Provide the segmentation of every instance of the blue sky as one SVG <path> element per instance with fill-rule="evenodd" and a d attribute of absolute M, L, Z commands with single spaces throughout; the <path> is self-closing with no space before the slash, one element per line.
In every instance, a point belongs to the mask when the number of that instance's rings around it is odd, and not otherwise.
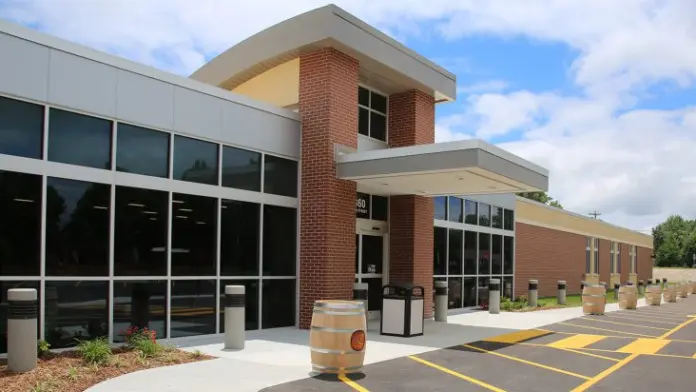
<path fill-rule="evenodd" d="M 335 3 L 455 73 L 460 92 L 456 102 L 437 106 L 436 140 L 445 141 L 474 137 L 484 139 L 545 167 L 551 172 L 549 193 L 569 209 L 584 214 L 596 208 L 605 220 L 644 231 L 674 213 L 696 218 L 696 174 L 692 173 L 696 163 L 696 51 L 696 3 L 692 0 L 650 0 L 638 1 L 566 0 L 562 2 L 543 0 L 380 0 L 339 0 Z M 232 2 L 215 0 L 25 0 L 0 0 L 0 17 L 76 42 L 186 76 L 212 57 L 250 35 L 290 17 L 326 4 L 320 0 Z"/>

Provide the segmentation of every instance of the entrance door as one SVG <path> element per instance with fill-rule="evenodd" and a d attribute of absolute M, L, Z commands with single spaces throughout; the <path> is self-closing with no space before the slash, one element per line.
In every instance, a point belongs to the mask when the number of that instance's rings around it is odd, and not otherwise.
<path fill-rule="evenodd" d="M 368 318 L 373 319 L 378 318 L 381 310 L 381 290 L 383 285 L 387 283 L 388 272 L 385 267 L 386 254 L 385 253 L 386 247 L 385 243 L 387 237 L 382 233 L 371 233 L 369 234 L 356 234 L 356 283 L 368 283 Z"/>

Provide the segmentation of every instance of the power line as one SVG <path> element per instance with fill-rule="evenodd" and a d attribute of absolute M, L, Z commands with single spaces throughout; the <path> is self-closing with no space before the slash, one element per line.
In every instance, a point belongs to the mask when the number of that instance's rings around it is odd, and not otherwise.
<path fill-rule="evenodd" d="M 602 215 L 602 214 L 596 211 L 596 210 L 587 214 L 594 217 L 594 219 L 598 219 L 597 217 L 601 215 Z"/>

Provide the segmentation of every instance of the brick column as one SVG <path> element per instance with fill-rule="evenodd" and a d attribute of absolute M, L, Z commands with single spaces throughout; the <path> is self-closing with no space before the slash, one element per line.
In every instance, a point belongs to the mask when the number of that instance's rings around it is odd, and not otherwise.
<path fill-rule="evenodd" d="M 332 48 L 326 48 L 300 56 L 299 107 L 302 123 L 302 130 L 300 222 L 300 277 L 299 327 L 305 329 L 310 327 L 314 301 L 321 299 L 351 299 L 355 270 L 355 207 L 356 183 L 337 179 L 334 160 L 334 143 L 357 148 L 358 120 L 358 61 Z"/>
<path fill-rule="evenodd" d="M 409 282 L 425 287 L 425 318 L 432 317 L 433 261 L 433 225 L 434 209 L 432 199 L 419 196 L 407 195 L 405 196 L 391 196 L 390 201 L 390 251 L 390 283 Z M 392 148 L 421 144 L 429 144 L 434 142 L 434 98 L 424 93 L 416 90 L 390 95 L 389 100 L 389 142 Z"/>

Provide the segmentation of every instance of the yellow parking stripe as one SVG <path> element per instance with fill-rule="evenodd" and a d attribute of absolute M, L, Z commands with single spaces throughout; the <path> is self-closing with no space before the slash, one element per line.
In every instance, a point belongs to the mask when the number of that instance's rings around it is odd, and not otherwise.
<path fill-rule="evenodd" d="M 642 322 L 647 322 L 657 324 L 662 324 L 674 326 L 678 325 L 679 323 L 678 321 L 666 320 L 661 318 L 657 318 L 642 316 L 627 316 L 615 314 L 606 314 L 605 316 L 613 319 L 616 318 L 624 320 L 634 320 L 638 319 Z"/>
<path fill-rule="evenodd" d="M 664 328 L 647 326 L 635 324 L 619 322 L 610 321 L 606 320 L 590 318 L 582 318 L 582 320 L 589 320 L 597 322 L 605 323 L 635 327 L 652 329 L 665 331 L 669 331 L 671 329 L 667 328 Z"/>
<path fill-rule="evenodd" d="M 526 360 L 492 351 L 487 350 L 470 345 L 464 344 L 462 346 L 482 352 L 515 361 L 529 365 L 560 373 L 579 378 L 588 380 L 591 378 L 586 376 L 575 373 L 561 369 Z"/>
<path fill-rule="evenodd" d="M 678 331 L 689 324 L 695 321 L 696 321 L 696 317 L 694 317 L 682 323 L 676 327 L 659 337 L 659 339 L 665 339 L 674 333 Z"/>
<path fill-rule="evenodd" d="M 632 354 L 655 354 L 671 342 L 669 340 L 649 339 L 640 338 L 618 349 L 617 352 L 627 353 Z"/>
<path fill-rule="evenodd" d="M 369 390 L 363 387 L 357 383 L 352 380 L 351 380 L 343 374 L 340 374 L 338 377 L 343 383 L 351 387 L 355 390 L 359 392 L 369 392 Z"/>
<path fill-rule="evenodd" d="M 409 356 L 409 358 L 420 363 L 461 379 L 495 392 L 507 392 L 504 390 L 496 387 L 474 378 L 470 377 L 449 369 L 441 366 L 420 358 L 413 356 Z"/>
<path fill-rule="evenodd" d="M 489 342 L 501 343 L 512 344 L 528 340 L 549 334 L 549 332 L 543 330 L 533 329 L 528 330 L 524 330 L 496 336 L 489 338 L 483 340 Z"/>
<path fill-rule="evenodd" d="M 573 336 L 548 344 L 548 346 L 556 348 L 573 349 L 577 349 L 582 348 L 600 341 L 607 338 L 606 336 L 594 335 L 580 334 Z"/>
<path fill-rule="evenodd" d="M 570 392 L 581 392 L 586 390 L 611 374 L 636 358 L 640 354 L 631 354 L 631 355 L 618 362 L 612 366 L 602 372 L 574 389 Z"/>
<path fill-rule="evenodd" d="M 617 333 L 643 337 L 650 338 L 656 338 L 656 336 L 650 335 L 640 334 L 614 330 L 596 327 L 591 326 L 581 325 L 564 322 L 560 322 L 557 324 L 583 328 L 597 330 L 612 332 Z"/>
<path fill-rule="evenodd" d="M 587 352 L 581 351 L 578 349 L 570 349 L 566 348 L 552 347 L 548 345 L 531 343 L 517 343 L 520 345 L 535 347 L 547 347 L 565 351 L 567 351 L 587 356 L 618 362 L 619 359 L 608 357 Z M 599 351 L 614 352 L 609 350 L 601 350 Z M 582 349 L 585 350 L 592 350 L 590 349 Z"/>

